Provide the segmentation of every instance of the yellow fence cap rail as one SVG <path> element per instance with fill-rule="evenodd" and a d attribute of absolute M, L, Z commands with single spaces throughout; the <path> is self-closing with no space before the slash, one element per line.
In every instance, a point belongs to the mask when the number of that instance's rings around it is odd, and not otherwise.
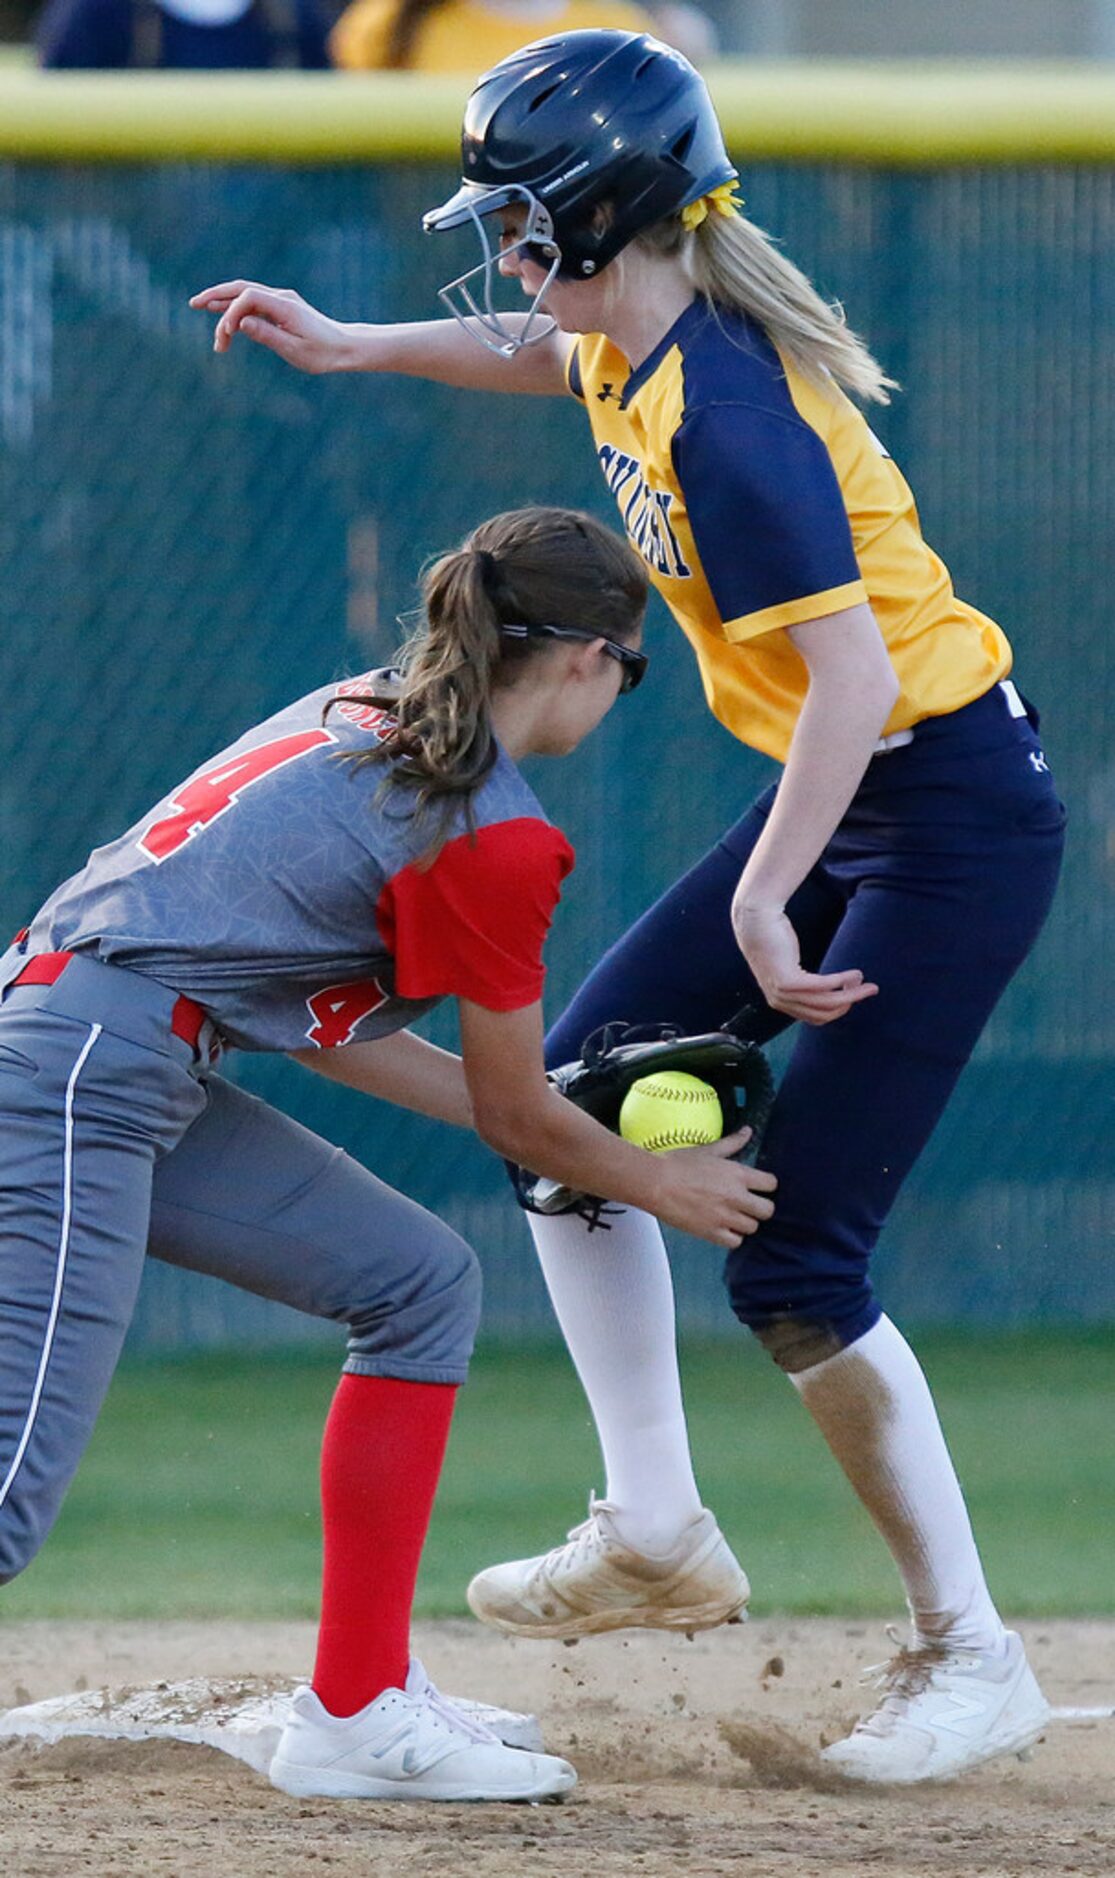
<path fill-rule="evenodd" d="M 393 73 L 42 73 L 33 69 L 0 67 L 0 158 L 18 161 L 169 161 L 187 159 L 298 164 L 337 164 L 408 158 L 455 158 L 468 79 Z M 1115 64 L 934 62 L 731 62 L 711 67 L 708 78 L 732 150 L 739 160 L 843 161 L 888 165 L 1115 161 Z"/>

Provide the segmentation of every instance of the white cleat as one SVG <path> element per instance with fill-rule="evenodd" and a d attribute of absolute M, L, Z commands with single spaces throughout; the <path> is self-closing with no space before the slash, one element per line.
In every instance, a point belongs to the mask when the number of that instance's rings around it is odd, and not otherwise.
<path fill-rule="evenodd" d="M 467 1588 L 468 1605 L 480 1620 L 509 1635 L 570 1640 L 624 1628 L 649 1628 L 690 1632 L 740 1620 L 749 1596 L 749 1581 L 707 1509 L 687 1526 L 667 1555 L 650 1556 L 630 1548 L 616 1531 L 612 1506 L 592 1498 L 588 1519 L 570 1532 L 566 1543 L 541 1556 L 497 1565 L 479 1573 Z"/>
<path fill-rule="evenodd" d="M 455 1704 L 431 1686 L 418 1660 L 412 1659 L 405 1690 L 388 1689 L 351 1718 L 330 1716 L 310 1687 L 297 1690 L 269 1773 L 272 1784 L 293 1796 L 462 1802 L 489 1801 L 531 1802 L 559 1798 L 576 1785 L 575 1769 L 560 1758 L 505 1745 L 494 1731 L 475 1717 L 487 1705 Z"/>
<path fill-rule="evenodd" d="M 823 1763 L 853 1781 L 908 1784 L 947 1779 L 994 1758 L 1013 1753 L 1026 1760 L 1049 1720 L 1050 1710 L 1029 1667 L 1020 1636 L 1008 1631 L 1003 1655 L 940 1645 L 916 1649 L 901 1648 L 893 1660 L 868 1673 L 887 1691 L 878 1707 L 855 1726 L 851 1735 L 822 1751 Z"/>

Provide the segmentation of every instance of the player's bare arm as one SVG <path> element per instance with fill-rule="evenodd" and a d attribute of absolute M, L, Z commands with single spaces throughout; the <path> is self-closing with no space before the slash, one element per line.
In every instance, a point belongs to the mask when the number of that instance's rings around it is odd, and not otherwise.
<path fill-rule="evenodd" d="M 293 1059 L 329 1079 L 434 1119 L 469 1129 L 473 1127 L 472 1110 L 460 1058 L 403 1029 L 384 1038 L 330 1049 L 312 1049 L 292 1052 Z"/>
<path fill-rule="evenodd" d="M 296 368 L 315 375 L 333 372 L 393 373 L 426 378 L 462 388 L 558 396 L 567 394 L 565 367 L 574 339 L 557 332 L 507 358 L 483 349 L 456 320 L 376 325 L 336 321 L 313 307 L 294 291 L 243 280 L 230 280 L 208 288 L 190 298 L 192 308 L 218 315 L 213 342 L 216 353 L 226 353 L 238 334 L 270 350 Z M 508 325 L 525 326 L 527 314 L 507 315 Z"/>
<path fill-rule="evenodd" d="M 822 975 L 802 970 L 797 938 L 783 908 L 820 856 L 848 808 L 898 694 L 898 681 L 870 606 L 863 604 L 786 629 L 809 670 L 809 685 L 771 815 L 740 880 L 731 912 L 737 940 L 771 1007 L 811 1024 L 827 1024 L 878 990 L 857 969 Z"/>
<path fill-rule="evenodd" d="M 540 1004 L 501 1014 L 462 999 L 459 1003 L 464 1068 L 478 1133 L 497 1152 L 576 1190 L 603 1194 L 618 1202 L 637 1207 L 722 1247 L 733 1247 L 773 1214 L 774 1176 L 741 1166 L 731 1158 L 745 1146 L 750 1130 L 728 1136 L 710 1146 L 655 1155 L 620 1139 L 564 1098 L 547 1082 L 543 1068 L 543 1024 Z"/>

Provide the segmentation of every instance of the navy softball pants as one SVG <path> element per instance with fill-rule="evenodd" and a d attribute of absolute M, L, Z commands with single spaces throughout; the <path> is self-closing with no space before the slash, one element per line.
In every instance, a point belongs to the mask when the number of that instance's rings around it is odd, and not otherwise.
<path fill-rule="evenodd" d="M 0 1007 L 0 1584 L 28 1564 L 52 1524 L 94 1425 L 133 1311 L 146 1255 L 224 1279 L 241 1288 L 349 1326 L 347 1371 L 424 1382 L 463 1382 L 479 1314 L 480 1278 L 474 1253 L 449 1227 L 296 1122 L 211 1072 L 208 1023 L 194 1046 L 172 1031 L 173 991 L 129 971 L 76 956 L 53 985 L 10 985 Z M 0 962 L 0 986 L 27 962 L 10 954 Z"/>
<path fill-rule="evenodd" d="M 825 1027 L 800 1026 L 759 1160 L 779 1181 L 774 1217 L 728 1256 L 724 1274 L 733 1310 L 789 1368 L 805 1367 L 866 1333 L 881 1314 L 867 1276 L 870 1254 L 903 1182 L 924 1147 L 997 1001 L 1034 942 L 1051 903 L 1061 860 L 1065 816 L 1039 743 L 1035 713 L 1023 711 L 1012 686 L 1000 687 L 950 716 L 925 720 L 908 743 L 875 756 L 839 829 L 788 906 L 806 969 L 829 972 L 858 967 L 880 991 Z M 748 1034 L 765 1042 L 790 1023 L 766 1004 L 734 940 L 730 920 L 731 898 L 773 801 L 773 788 L 608 951 L 547 1037 L 550 1067 L 579 1057 L 583 1040 L 603 1022 L 667 1023 L 694 1034 L 723 1025 L 747 1005 L 753 1010 Z"/>

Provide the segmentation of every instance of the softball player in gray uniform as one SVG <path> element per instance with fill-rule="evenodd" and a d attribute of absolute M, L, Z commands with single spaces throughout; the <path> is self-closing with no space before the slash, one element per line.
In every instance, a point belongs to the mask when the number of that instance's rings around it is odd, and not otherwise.
<path fill-rule="evenodd" d="M 572 1185 L 612 1193 L 734 1245 L 771 1211 L 771 1179 L 732 1162 L 740 1138 L 661 1160 L 613 1137 L 555 1094 L 544 1080 L 540 1002 L 543 940 L 573 854 L 517 771 L 520 756 L 570 752 L 642 672 L 643 569 L 625 544 L 585 516 L 531 509 L 490 520 L 426 575 L 424 628 L 396 675 L 375 674 L 318 690 L 246 733 L 56 891 L 0 961 L 0 1582 L 26 1567 L 49 1530 L 91 1431 L 129 1324 L 146 1253 L 348 1325 L 348 1354 L 323 1443 L 324 1582 L 314 1685 L 298 1693 L 271 1775 L 292 1793 L 443 1799 L 534 1799 L 564 1792 L 576 1778 L 565 1761 L 505 1744 L 491 1724 L 499 1714 L 441 1698 L 409 1655 L 409 1608 L 455 1397 L 470 1356 L 481 1292 L 475 1255 L 448 1227 L 324 1141 L 223 1078 L 217 1068 L 227 1047 L 290 1052 L 334 1078 L 480 1132 L 496 1149 Z M 459 999 L 463 1061 L 409 1034 L 407 1024 L 447 994 Z"/>

